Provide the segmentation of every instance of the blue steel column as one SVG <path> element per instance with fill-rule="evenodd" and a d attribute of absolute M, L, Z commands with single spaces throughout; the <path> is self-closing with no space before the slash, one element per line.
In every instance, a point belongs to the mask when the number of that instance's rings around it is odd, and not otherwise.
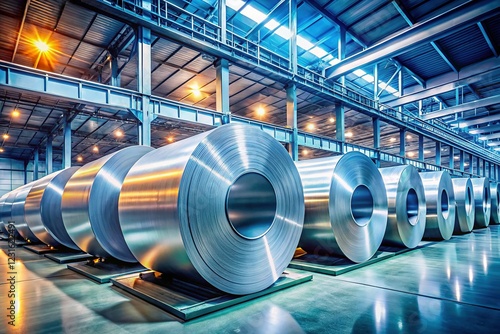
<path fill-rule="evenodd" d="M 486 175 L 486 160 L 482 159 L 482 176 L 485 177 Z"/>
<path fill-rule="evenodd" d="M 138 129 L 138 141 L 140 145 L 151 146 L 151 123 L 153 118 L 152 111 L 149 107 L 151 91 L 151 33 L 150 29 L 143 27 L 139 27 L 137 37 L 137 49 L 138 65 L 137 74 L 138 90 L 142 95 L 140 110 L 141 112 L 140 123 Z"/>
<path fill-rule="evenodd" d="M 378 83 L 379 79 L 378 70 L 378 63 L 376 63 L 372 66 L 374 66 L 373 71 L 374 82 L 373 99 L 375 102 L 375 108 L 378 109 L 378 96 L 379 88 Z"/>
<path fill-rule="evenodd" d="M 404 93 L 404 89 L 403 86 L 404 82 L 403 69 L 400 70 L 398 74 L 398 89 L 399 97 L 402 97 Z M 397 117 L 402 119 L 403 105 L 400 105 L 398 108 L 400 115 Z"/>
<path fill-rule="evenodd" d="M 441 142 L 436 142 L 435 149 L 435 164 L 439 166 L 441 166 Z"/>
<path fill-rule="evenodd" d="M 346 28 L 342 27 L 339 26 L 339 30 L 338 49 L 338 59 L 341 60 L 345 59 L 346 51 L 345 53 L 346 39 Z M 345 76 L 341 76 L 338 81 L 343 85 L 345 85 Z"/>
<path fill-rule="evenodd" d="M 71 123 L 68 119 L 70 114 L 66 113 L 65 113 L 63 117 L 64 117 L 63 124 L 64 122 L 63 129 L 63 168 L 67 168 L 71 167 L 71 138 Z"/>
<path fill-rule="evenodd" d="M 464 151 L 462 150 L 461 149 L 459 155 L 460 161 L 459 159 L 460 163 L 460 171 L 463 172 L 465 171 L 465 164 Z"/>
<path fill-rule="evenodd" d="M 290 31 L 289 48 L 289 53 L 290 69 L 295 75 L 297 72 L 297 0 L 289 0 L 289 27 Z"/>
<path fill-rule="evenodd" d="M 340 148 L 340 152 L 343 153 L 345 152 L 344 144 L 345 138 L 345 109 L 343 105 L 339 103 L 338 102 L 335 106 L 336 122 L 336 139 L 342 142 Z"/>
<path fill-rule="evenodd" d="M 406 143 L 406 130 L 404 129 L 400 129 L 400 150 L 399 154 L 403 159 L 403 161 L 405 161 L 406 155 L 405 151 Z"/>
<path fill-rule="evenodd" d="M 52 142 L 53 138 L 52 135 L 48 135 L 46 143 L 46 152 L 45 159 L 46 171 L 46 175 L 51 174 L 53 171 L 53 153 Z"/>
<path fill-rule="evenodd" d="M 424 151 L 424 137 L 423 135 L 419 135 L 418 138 L 418 160 L 422 162 L 425 162 Z"/>
<path fill-rule="evenodd" d="M 33 167 L 33 181 L 38 180 L 39 168 L 39 150 L 37 147 L 34 152 Z"/>
<path fill-rule="evenodd" d="M 230 123 L 231 113 L 230 115 L 229 100 L 229 62 L 225 59 L 219 59 L 214 63 L 216 70 L 216 110 L 222 113 L 222 123 L 226 124 Z"/>
<path fill-rule="evenodd" d="M 225 44 L 226 42 L 226 22 L 227 18 L 226 17 L 226 11 L 227 9 L 226 4 L 226 0 L 218 0 L 218 23 L 220 27 L 220 41 Z"/>
<path fill-rule="evenodd" d="M 373 125 L 373 135 L 374 147 L 377 151 L 377 157 L 375 162 L 378 168 L 379 166 L 380 168 L 380 150 L 379 152 L 380 146 L 380 120 L 378 117 L 372 119 Z"/>
<path fill-rule="evenodd" d="M 286 105 L 287 127 L 292 128 L 292 137 L 289 146 L 288 145 L 290 155 L 294 161 L 298 161 L 298 140 L 297 117 L 297 107 L 296 84 L 290 84 L 286 86 Z"/>
<path fill-rule="evenodd" d="M 469 154 L 469 173 L 472 174 L 473 174 L 473 155 L 471 154 Z"/>
<path fill-rule="evenodd" d="M 449 167 L 450 169 L 454 169 L 454 147 L 450 146 L 449 153 Z"/>
<path fill-rule="evenodd" d="M 121 76 L 119 73 L 118 58 L 114 56 L 113 55 L 110 63 L 111 69 L 111 85 L 115 87 L 120 87 L 121 83 Z"/>

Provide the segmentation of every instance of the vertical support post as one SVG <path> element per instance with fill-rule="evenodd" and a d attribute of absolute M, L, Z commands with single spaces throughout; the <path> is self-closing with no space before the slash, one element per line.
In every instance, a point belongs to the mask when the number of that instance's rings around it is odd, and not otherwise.
<path fill-rule="evenodd" d="M 336 122 L 336 139 L 342 142 L 341 145 L 340 149 L 340 153 L 344 153 L 345 149 L 344 147 L 345 135 L 345 109 L 343 105 L 339 103 L 338 102 L 335 106 Z"/>
<path fill-rule="evenodd" d="M 456 87 L 455 92 L 455 104 L 458 105 L 460 104 L 460 100 L 459 87 Z"/>
<path fill-rule="evenodd" d="M 436 142 L 435 149 L 435 161 L 436 165 L 441 166 L 441 142 Z"/>
<path fill-rule="evenodd" d="M 137 73 L 138 91 L 142 94 L 141 105 L 141 121 L 139 125 L 139 145 L 151 146 L 151 123 L 153 119 L 152 110 L 149 109 L 151 90 L 151 33 L 150 29 L 143 27 L 138 27 L 137 42 L 137 48 L 138 66 Z"/>
<path fill-rule="evenodd" d="M 24 184 L 27 184 L 28 182 L 28 174 L 27 176 L 28 172 L 27 169 L 29 162 L 25 160 L 24 163 Z"/>
<path fill-rule="evenodd" d="M 473 155 L 471 154 L 469 154 L 469 172 L 472 176 L 474 170 L 473 167 Z"/>
<path fill-rule="evenodd" d="M 69 114 L 65 113 L 63 117 L 64 117 L 63 122 L 63 168 L 67 168 L 71 167 L 71 162 L 72 147 L 71 139 L 72 141 L 71 132 L 71 123 L 69 120 Z"/>
<path fill-rule="evenodd" d="M 424 101 L 420 100 L 418 102 L 418 115 L 421 117 L 423 114 L 423 102 Z"/>
<path fill-rule="evenodd" d="M 424 136 L 420 134 L 418 137 L 418 160 L 422 162 L 425 162 L 424 151 Z"/>
<path fill-rule="evenodd" d="M 374 84 L 373 82 L 374 87 L 373 94 L 373 98 L 375 102 L 375 108 L 378 109 L 378 96 L 379 88 L 378 83 L 379 79 L 378 70 L 378 63 L 376 63 L 372 66 L 374 66 L 373 70 Z"/>
<path fill-rule="evenodd" d="M 286 105 L 287 127 L 292 128 L 292 136 L 288 149 L 291 156 L 294 161 L 298 161 L 298 140 L 297 117 L 297 107 L 296 84 L 291 83 L 286 86 Z"/>
<path fill-rule="evenodd" d="M 480 176 L 480 158 L 478 157 L 476 157 L 476 174 Z"/>
<path fill-rule="evenodd" d="M 403 84 L 404 84 L 403 77 L 404 79 L 403 73 L 404 69 L 403 68 L 399 71 L 398 76 L 398 92 L 400 97 L 402 97 L 404 93 L 404 91 Z M 398 107 L 398 109 L 400 113 L 399 118 L 402 118 L 403 108 L 402 104 L 401 106 Z"/>
<path fill-rule="evenodd" d="M 454 147 L 450 146 L 449 151 L 449 167 L 450 169 L 454 169 Z"/>
<path fill-rule="evenodd" d="M 33 181 L 38 180 L 39 166 L 39 150 L 37 147 L 34 152 L 33 167 Z"/>
<path fill-rule="evenodd" d="M 230 117 L 231 117 L 229 105 L 229 64 L 227 60 L 222 58 L 217 60 L 214 64 L 216 69 L 216 110 L 222 113 L 222 123 L 226 124 L 230 123 Z"/>
<path fill-rule="evenodd" d="M 486 175 L 486 160 L 482 159 L 482 176 L 485 177 Z"/>
<path fill-rule="evenodd" d="M 118 87 L 120 87 L 121 83 L 121 76 L 119 73 L 118 58 L 114 56 L 113 55 L 110 63 L 111 69 L 111 86 Z"/>
<path fill-rule="evenodd" d="M 399 137 L 400 147 L 399 155 L 403 158 L 403 162 L 406 158 L 406 154 L 405 150 L 406 146 L 406 129 L 400 129 Z"/>
<path fill-rule="evenodd" d="M 227 39 L 226 32 L 227 28 L 226 27 L 226 12 L 227 8 L 226 4 L 226 0 L 218 0 L 218 23 L 220 27 L 220 40 L 224 45 L 226 42 L 226 37 Z"/>
<path fill-rule="evenodd" d="M 46 175 L 51 174 L 53 171 L 53 148 L 52 146 L 53 136 L 49 134 L 47 138 L 46 145 L 45 166 L 46 164 Z"/>
<path fill-rule="evenodd" d="M 346 29 L 343 27 L 339 27 L 338 51 L 338 58 L 340 61 L 344 59 L 345 59 L 346 53 Z M 339 77 L 339 81 L 341 85 L 345 85 L 345 76 Z"/>
<path fill-rule="evenodd" d="M 461 149 L 459 153 L 460 163 L 460 171 L 463 172 L 465 171 L 465 162 L 464 151 L 462 150 Z"/>
<path fill-rule="evenodd" d="M 290 32 L 289 47 L 289 53 L 290 69 L 295 75 L 297 72 L 297 0 L 289 0 L 289 28 Z"/>
<path fill-rule="evenodd" d="M 375 162 L 378 168 L 379 166 L 380 168 L 380 150 L 379 152 L 380 146 L 380 119 L 377 117 L 373 118 L 372 117 L 373 127 L 373 135 L 374 147 L 377 151 L 377 157 Z"/>

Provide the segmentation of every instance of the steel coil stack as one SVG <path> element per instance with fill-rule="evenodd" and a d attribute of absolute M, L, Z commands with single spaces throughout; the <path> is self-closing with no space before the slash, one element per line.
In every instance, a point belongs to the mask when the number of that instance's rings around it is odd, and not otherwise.
<path fill-rule="evenodd" d="M 380 172 L 370 158 L 359 152 L 350 152 L 341 156 L 300 161 L 296 163 L 303 183 L 306 209 L 304 228 L 299 245 L 309 253 L 316 254 L 321 253 L 336 254 L 345 256 L 354 262 L 360 263 L 366 261 L 372 257 L 380 246 L 386 230 L 388 213 L 384 182 Z"/>
<path fill-rule="evenodd" d="M 31 182 L 17 189 L 11 208 L 11 218 L 17 231 L 24 240 L 35 243 L 40 241 L 33 233 L 29 227 L 25 220 L 25 202 L 28 194 L 32 187 L 35 182 Z"/>
<path fill-rule="evenodd" d="M 263 131 L 246 125 L 230 124 L 160 148 L 144 156 L 131 169 L 124 181 L 119 201 L 119 220 L 127 244 L 134 255 L 145 267 L 191 281 L 210 284 L 223 291 L 238 295 L 252 293 L 265 289 L 275 282 L 289 263 L 295 251 L 302 228 L 304 213 L 304 199 L 300 178 L 292 160 L 281 144 Z"/>
<path fill-rule="evenodd" d="M 489 182 L 488 178 L 474 178 L 470 180 L 472 181 L 473 191 L 475 210 L 475 215 L 474 228 L 483 228 L 488 227 L 490 221 L 491 211 L 491 199 Z"/>
<path fill-rule="evenodd" d="M 62 220 L 61 204 L 64 187 L 69 179 L 80 167 L 71 167 L 60 171 L 55 172 L 35 181 L 26 199 L 25 206 L 25 220 L 28 226 L 38 239 L 47 245 L 55 247 L 59 247 L 63 246 L 75 250 L 79 250 L 78 246 L 74 243 L 67 233 Z"/>
<path fill-rule="evenodd" d="M 61 203 L 62 219 L 67 233 L 75 244 L 82 250 L 97 257 L 104 258 L 112 257 L 127 262 L 136 262 L 135 258 L 128 249 L 122 234 L 118 220 L 118 200 L 123 180 L 133 164 L 147 153 L 151 152 L 154 148 L 143 146 L 131 146 L 123 149 L 86 164 L 76 171 L 65 185 Z"/>
<path fill-rule="evenodd" d="M 422 239 L 425 230 L 426 216 L 426 204 L 423 184 L 416 168 L 410 165 L 400 166 L 384 168 L 379 169 L 383 178 L 386 187 L 388 206 L 388 222 L 383 241 L 385 244 L 411 248 L 415 248 Z"/>
<path fill-rule="evenodd" d="M 496 182 L 492 182 L 490 183 L 491 205 L 491 214 L 490 223 L 493 224 L 500 224 L 500 183 Z"/>
<path fill-rule="evenodd" d="M 452 181 L 451 177 L 447 171 L 439 171 L 437 172 L 421 172 L 420 174 L 424 187 L 427 209 L 426 226 L 424 234 L 424 239 L 441 240 L 449 240 L 453 232 L 455 220 L 455 213 L 456 207 Z"/>
<path fill-rule="evenodd" d="M 468 178 L 454 178 L 452 180 L 456 203 L 456 215 L 454 229 L 454 234 L 466 233 L 471 232 L 474 225 L 475 210 L 472 181 Z"/>

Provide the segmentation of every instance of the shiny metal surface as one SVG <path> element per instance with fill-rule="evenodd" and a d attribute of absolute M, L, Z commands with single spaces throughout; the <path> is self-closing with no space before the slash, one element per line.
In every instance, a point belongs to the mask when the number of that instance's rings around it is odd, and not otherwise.
<path fill-rule="evenodd" d="M 74 173 L 64 188 L 61 205 L 63 222 L 68 234 L 77 246 L 84 251 L 95 256 L 104 258 L 113 257 L 126 262 L 138 262 L 126 245 L 118 220 L 118 200 L 123 180 L 134 163 L 146 154 L 155 149 L 145 146 L 131 146 L 100 158 L 83 166 Z"/>
<path fill-rule="evenodd" d="M 300 178 L 291 158 L 281 144 L 259 129 L 239 124 L 230 124 L 160 148 L 144 156 L 131 169 L 124 181 L 119 201 L 119 217 L 122 230 L 129 248 L 143 266 L 192 281 L 206 282 L 223 291 L 234 294 L 246 294 L 262 290 L 274 283 L 290 262 L 298 242 L 302 228 L 304 213 L 304 200 Z"/>
<path fill-rule="evenodd" d="M 6 235 L 8 235 L 9 234 L 7 230 L 7 225 L 12 219 L 12 205 L 15 199 L 17 193 L 17 189 L 15 189 L 10 192 L 6 194 L 5 193 L 6 197 L 4 199 L 3 205 L 0 209 L 0 213 L 1 221 L 3 225 L 3 230 Z M 19 234 L 17 230 L 14 231 L 15 237 L 16 238 L 22 238 Z"/>
<path fill-rule="evenodd" d="M 491 210 L 491 200 L 489 180 L 488 178 L 472 178 L 471 180 L 473 188 L 474 201 L 475 207 L 475 213 L 474 228 L 483 228 L 488 226 L 490 222 Z"/>
<path fill-rule="evenodd" d="M 343 255 L 357 263 L 364 262 L 373 256 L 381 244 L 387 225 L 387 200 L 384 183 L 381 175 L 372 160 L 360 152 L 350 152 L 342 156 L 314 159 L 296 162 L 303 183 L 306 209 L 303 232 L 299 244 L 306 252 L 314 254 L 323 253 Z"/>
<path fill-rule="evenodd" d="M 426 200 L 427 211 L 426 218 L 426 226 L 424 234 L 424 239 L 443 240 L 449 240 L 452 235 L 454 227 L 456 208 L 455 199 L 451 177 L 447 171 L 441 171 L 437 172 L 423 172 L 419 174 L 423 182 Z"/>
<path fill-rule="evenodd" d="M 44 177 L 36 181 L 27 196 L 25 204 L 25 221 L 31 230 L 39 240 L 48 245 L 56 247 L 64 246 L 72 249 L 79 250 L 78 246 L 73 242 L 67 233 L 62 220 L 61 203 L 63 190 L 65 185 L 70 178 L 80 167 L 71 167 L 64 170 L 55 172 Z"/>
<path fill-rule="evenodd" d="M 16 189 L 16 193 L 13 203 L 12 201 L 11 212 L 12 220 L 14 221 L 14 225 L 16 229 L 21 236 L 24 239 L 34 243 L 39 242 L 39 240 L 33 233 L 27 224 L 25 220 L 25 204 L 26 198 L 29 192 L 34 184 L 34 182 L 31 182 Z"/>
<path fill-rule="evenodd" d="M 383 242 L 387 244 L 412 248 L 416 247 L 422 239 L 425 230 L 426 218 L 426 206 L 424 188 L 420 177 L 416 168 L 410 165 L 404 165 L 379 169 L 384 181 L 386 189 L 388 206 L 388 219 L 387 228 L 384 237 Z"/>
<path fill-rule="evenodd" d="M 455 197 L 456 205 L 456 212 L 454 230 L 454 234 L 466 233 L 471 232 L 474 225 L 475 209 L 473 191 L 472 183 L 470 178 L 453 178 L 452 180 Z"/>
<path fill-rule="evenodd" d="M 491 213 L 490 224 L 500 224 L 500 183 L 496 182 L 490 182 L 491 207 Z"/>
<path fill-rule="evenodd" d="M 0 197 L 0 233 L 2 233 L 6 235 L 8 235 L 8 232 L 6 227 L 4 223 L 3 216 L 3 208 L 5 201 L 7 198 L 9 194 L 8 192 Z"/>

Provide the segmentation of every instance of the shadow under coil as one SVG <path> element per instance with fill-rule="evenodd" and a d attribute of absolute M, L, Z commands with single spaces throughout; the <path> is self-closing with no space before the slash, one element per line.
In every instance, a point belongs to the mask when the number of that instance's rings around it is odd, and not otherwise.
<path fill-rule="evenodd" d="M 147 146 L 130 146 L 86 164 L 76 171 L 67 183 L 62 196 L 62 212 L 63 222 L 68 234 L 76 245 L 82 250 L 97 257 L 104 258 L 112 257 L 127 262 L 138 262 L 126 245 L 118 220 L 118 200 L 122 184 L 128 171 L 140 158 L 155 149 Z"/>
<path fill-rule="evenodd" d="M 483 228 L 488 227 L 490 222 L 491 210 L 491 200 L 489 180 L 490 179 L 482 177 L 483 178 L 472 178 L 471 180 L 473 188 L 474 201 L 475 209 L 475 213 L 474 228 Z"/>
<path fill-rule="evenodd" d="M 490 223 L 493 224 L 500 224 L 500 183 L 496 182 L 491 182 L 490 184 L 491 206 L 491 214 Z"/>
<path fill-rule="evenodd" d="M 426 205 L 423 184 L 416 168 L 410 165 L 380 168 L 379 170 L 384 180 L 387 194 L 388 208 L 388 221 L 386 230 L 383 241 L 386 244 L 411 248 L 415 248 L 422 239 L 425 230 L 426 216 Z"/>
<path fill-rule="evenodd" d="M 36 181 L 30 191 L 26 199 L 25 208 L 25 218 L 26 222 L 36 237 L 44 243 L 50 246 L 57 247 L 64 246 L 71 249 L 78 250 L 80 249 L 73 241 L 68 234 L 63 223 L 62 217 L 61 204 L 63 191 L 66 184 L 71 177 L 80 167 L 71 167 L 66 169 L 52 173 Z"/>
<path fill-rule="evenodd" d="M 250 294 L 267 288 L 277 280 L 288 265 L 295 251 L 302 229 L 304 214 L 304 198 L 299 175 L 288 153 L 280 143 L 260 129 L 240 124 L 228 124 L 160 148 L 144 156 L 132 168 L 124 181 L 119 201 L 120 224 L 129 248 L 142 265 L 153 270 L 203 284 L 208 283 L 220 290 L 237 295 Z"/>
<path fill-rule="evenodd" d="M 381 244 L 386 230 L 388 213 L 386 192 L 382 176 L 372 160 L 360 152 L 350 152 L 346 155 L 300 161 L 296 162 L 303 183 L 306 208 L 303 231 L 299 244 L 303 249 L 312 254 L 324 253 L 342 255 L 354 262 L 360 263 L 368 260 L 373 256 Z"/>
<path fill-rule="evenodd" d="M 12 220 L 14 221 L 14 225 L 21 237 L 34 243 L 39 242 L 39 240 L 31 230 L 26 222 L 25 217 L 25 202 L 28 195 L 31 189 L 35 182 L 31 182 L 27 184 L 20 187 L 16 189 L 16 193 L 11 209 Z"/>
<path fill-rule="evenodd" d="M 424 239 L 441 240 L 449 240 L 452 235 L 455 221 L 456 207 L 455 198 L 453 188 L 452 179 L 447 171 L 438 171 L 436 172 L 423 172 L 419 173 L 423 183 L 425 192 L 427 211 L 426 222 L 426 226 L 424 234 Z"/>
<path fill-rule="evenodd" d="M 468 233 L 472 231 L 474 225 L 475 209 L 473 190 L 472 182 L 471 182 L 470 178 L 453 178 L 452 180 L 456 203 L 456 215 L 454 229 L 454 234 Z"/>

